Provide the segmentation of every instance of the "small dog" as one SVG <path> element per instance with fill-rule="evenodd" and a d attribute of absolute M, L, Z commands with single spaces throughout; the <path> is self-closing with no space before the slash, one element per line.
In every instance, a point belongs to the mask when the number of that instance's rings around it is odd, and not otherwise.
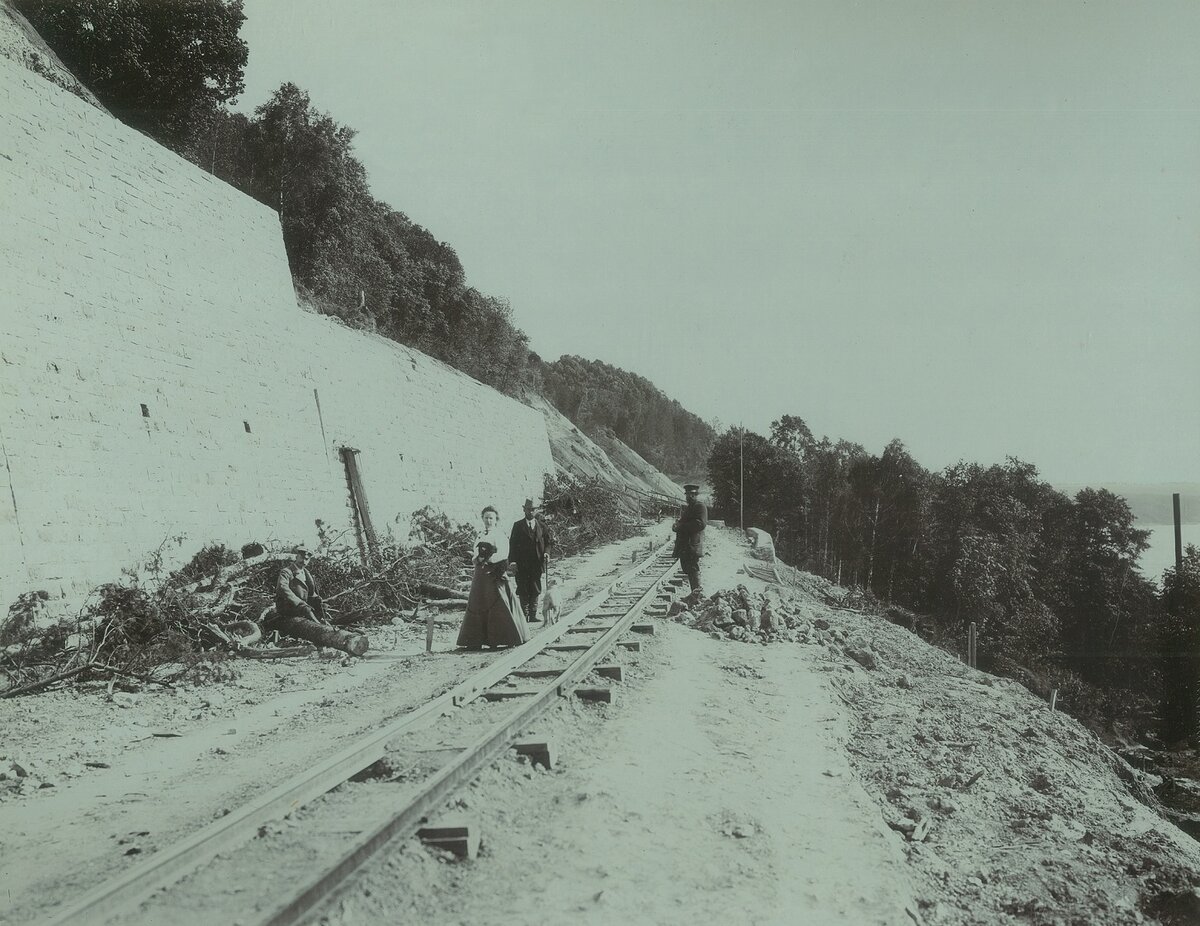
<path fill-rule="evenodd" d="M 543 622 L 548 625 L 556 622 L 559 614 L 559 608 L 557 592 L 555 590 L 556 583 L 554 579 L 548 579 L 546 588 L 542 595 L 541 610 Z"/>

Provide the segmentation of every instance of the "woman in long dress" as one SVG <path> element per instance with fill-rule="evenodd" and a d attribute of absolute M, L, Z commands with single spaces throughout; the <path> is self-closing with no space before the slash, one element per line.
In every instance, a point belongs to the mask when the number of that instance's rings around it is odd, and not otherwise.
<path fill-rule="evenodd" d="M 500 518 L 494 506 L 486 506 L 481 513 L 484 528 L 476 543 L 477 555 L 473 558 L 474 572 L 466 612 L 457 641 L 459 647 L 477 650 L 485 646 L 515 646 L 525 642 L 530 635 L 522 612 L 516 605 L 512 587 L 507 573 L 508 559 L 508 539 L 497 527 Z"/>

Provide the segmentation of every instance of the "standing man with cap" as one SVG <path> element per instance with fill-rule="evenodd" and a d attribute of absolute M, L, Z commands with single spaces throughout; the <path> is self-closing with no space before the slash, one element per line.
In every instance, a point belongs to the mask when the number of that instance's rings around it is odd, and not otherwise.
<path fill-rule="evenodd" d="M 517 593 L 527 622 L 538 621 L 537 610 L 538 598 L 542 590 L 542 581 L 547 565 L 548 551 L 553 545 L 553 540 L 543 521 L 534 514 L 535 508 L 531 498 L 524 501 L 524 518 L 515 522 L 511 531 L 509 547 L 509 562 L 515 565 Z"/>
<path fill-rule="evenodd" d="M 703 532 L 707 525 L 707 507 L 698 500 L 699 486 L 695 484 L 686 484 L 684 488 L 685 494 L 685 504 L 672 528 L 676 535 L 673 556 L 679 560 L 683 571 L 688 578 L 692 592 L 696 592 L 700 587 L 700 559 L 703 553 Z"/>

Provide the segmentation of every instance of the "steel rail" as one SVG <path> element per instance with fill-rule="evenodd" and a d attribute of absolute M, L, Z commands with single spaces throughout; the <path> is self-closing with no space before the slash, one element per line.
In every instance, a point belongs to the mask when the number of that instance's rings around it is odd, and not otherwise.
<path fill-rule="evenodd" d="M 178 842 L 100 884 L 40 922 L 47 926 L 94 926 L 135 907 L 153 893 L 172 884 L 224 852 L 251 840 L 263 823 L 280 819 L 324 794 L 385 756 L 387 743 L 404 733 L 417 730 L 478 697 L 480 693 L 546 650 L 608 598 L 615 589 L 647 570 L 655 561 L 661 547 L 636 566 L 627 569 L 560 620 L 439 697 L 433 699 L 219 819 L 203 827 Z"/>
<path fill-rule="evenodd" d="M 669 569 L 656 579 L 600 639 L 562 670 L 559 676 L 544 686 L 526 702 L 471 743 L 450 763 L 434 774 L 408 802 L 383 823 L 357 840 L 352 848 L 308 885 L 264 917 L 255 922 L 256 926 L 291 926 L 346 884 L 348 877 L 398 835 L 414 832 L 423 818 L 442 804 L 457 790 L 466 784 L 506 751 L 512 741 L 531 721 L 570 690 L 573 683 L 583 678 L 599 660 L 609 653 L 619 638 L 657 594 L 665 578 L 671 573 Z M 637 571 L 643 571 L 656 561 L 665 546 L 659 548 Z"/>

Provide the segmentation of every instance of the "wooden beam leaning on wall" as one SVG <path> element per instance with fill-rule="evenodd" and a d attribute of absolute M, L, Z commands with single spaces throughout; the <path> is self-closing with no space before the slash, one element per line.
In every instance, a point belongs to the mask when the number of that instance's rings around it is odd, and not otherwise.
<path fill-rule="evenodd" d="M 358 462 L 359 450 L 349 447 L 340 447 L 339 453 L 343 462 L 355 528 L 361 555 L 364 563 L 368 567 L 377 562 L 379 557 L 378 540 L 371 519 L 369 508 Z"/>

